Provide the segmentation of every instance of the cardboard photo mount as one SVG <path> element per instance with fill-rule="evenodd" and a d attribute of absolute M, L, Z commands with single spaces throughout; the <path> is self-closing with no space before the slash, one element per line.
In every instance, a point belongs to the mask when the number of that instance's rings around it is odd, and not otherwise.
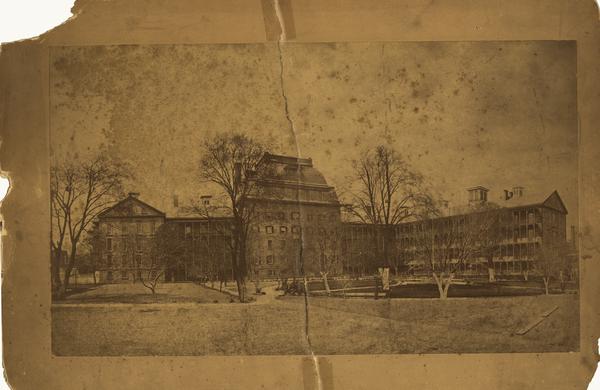
<path fill-rule="evenodd" d="M 600 236 L 600 176 L 596 173 L 600 162 L 599 100 L 600 38 L 598 11 L 594 1 L 525 0 L 496 2 L 474 1 L 350 0 L 346 1 L 282 0 L 276 8 L 270 1 L 229 1 L 88 0 L 75 3 L 73 18 L 39 38 L 5 45 L 0 55 L 0 130 L 0 169 L 10 177 L 11 189 L 2 205 L 3 231 L 2 243 L 4 368 L 9 383 L 14 389 L 127 388 L 232 388 L 341 389 L 357 388 L 510 389 L 577 389 L 586 387 L 597 364 L 597 341 L 600 334 L 599 286 Z M 118 45 L 125 44 L 203 44 L 272 42 L 282 37 L 282 23 L 286 41 L 303 42 L 576 40 L 579 141 L 580 312 L 580 352 L 558 353 L 395 355 L 309 356 L 84 357 L 52 357 L 51 349 L 49 233 L 50 229 L 49 184 L 49 47 L 56 46 Z"/>

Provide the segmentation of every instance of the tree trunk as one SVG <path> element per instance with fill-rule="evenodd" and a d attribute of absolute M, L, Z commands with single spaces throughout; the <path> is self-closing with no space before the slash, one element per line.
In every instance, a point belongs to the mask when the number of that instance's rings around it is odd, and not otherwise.
<path fill-rule="evenodd" d="M 495 274 L 495 269 L 492 267 L 488 267 L 488 277 L 489 277 L 488 281 L 490 282 L 494 282 L 496 281 Z"/>
<path fill-rule="evenodd" d="M 71 273 L 75 263 L 75 261 L 77 246 L 76 244 L 72 244 L 71 252 L 68 261 L 68 263 L 65 269 L 63 283 L 60 292 L 61 299 L 65 297 L 68 291 Z"/>
<path fill-rule="evenodd" d="M 543 277 L 543 279 L 545 290 L 545 294 L 548 295 L 549 295 L 549 285 L 550 277 Z"/>
<path fill-rule="evenodd" d="M 242 303 L 246 302 L 246 286 L 244 278 L 238 277 L 237 276 L 236 281 L 238 291 L 239 301 Z"/>
<path fill-rule="evenodd" d="M 564 272 L 561 270 L 559 274 L 560 282 L 560 286 L 561 292 L 564 292 L 565 288 L 565 285 Z"/>
<path fill-rule="evenodd" d="M 66 267 L 64 273 L 63 281 L 60 291 L 60 298 L 65 298 L 68 290 L 69 285 L 69 281 L 72 269 L 73 268 L 71 262 L 69 262 Z"/>
<path fill-rule="evenodd" d="M 326 292 L 326 293 L 328 296 L 331 295 L 330 287 L 328 282 L 327 275 L 329 273 L 324 272 L 320 272 L 321 275 L 323 280 Z"/>
<path fill-rule="evenodd" d="M 61 289 L 60 266 L 61 261 L 62 257 L 62 248 L 60 247 L 53 251 L 53 255 L 51 259 L 51 276 L 52 294 L 59 294 Z"/>
<path fill-rule="evenodd" d="M 260 285 L 260 280 L 258 276 L 259 275 L 257 275 L 254 281 L 255 288 L 255 292 L 258 294 L 259 294 L 261 290 Z"/>
<path fill-rule="evenodd" d="M 451 272 L 448 278 L 444 278 L 444 274 L 442 273 L 441 272 L 439 276 L 434 272 L 433 273 L 433 277 L 436 283 L 440 297 L 440 299 L 444 300 L 447 299 L 449 289 L 454 276 Z"/>

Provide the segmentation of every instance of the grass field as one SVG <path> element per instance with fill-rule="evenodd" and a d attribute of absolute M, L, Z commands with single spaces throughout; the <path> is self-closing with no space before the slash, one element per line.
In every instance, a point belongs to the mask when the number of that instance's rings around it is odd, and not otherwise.
<path fill-rule="evenodd" d="M 309 333 L 313 351 L 318 354 L 446 353 L 578 351 L 579 329 L 578 296 L 573 294 L 561 295 L 437 300 L 433 299 L 366 299 L 310 298 L 308 307 Z M 307 354 L 310 350 L 305 334 L 305 309 L 303 297 L 285 297 L 262 303 L 245 304 L 233 303 L 202 304 L 190 302 L 136 305 L 128 304 L 59 304 L 52 307 L 52 341 L 54 355 L 105 356 L 132 355 L 239 355 Z M 525 335 L 519 336 L 514 333 L 555 306 L 560 308 Z M 219 292 L 204 289 L 210 294 Z"/>
<path fill-rule="evenodd" d="M 156 292 L 153 296 L 149 289 L 145 287 L 140 283 L 133 284 L 129 283 L 122 284 L 110 284 L 79 286 L 79 288 L 68 295 L 65 299 L 54 302 L 63 303 L 101 303 L 105 304 L 116 303 L 146 304 L 151 303 L 227 303 L 231 300 L 229 295 L 191 283 L 167 283 L 157 284 Z"/>

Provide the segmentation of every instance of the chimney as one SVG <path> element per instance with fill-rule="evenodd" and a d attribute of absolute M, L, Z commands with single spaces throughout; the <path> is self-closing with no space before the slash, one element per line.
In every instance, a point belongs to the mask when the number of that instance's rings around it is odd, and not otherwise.
<path fill-rule="evenodd" d="M 514 186 L 512 191 L 513 195 L 515 198 L 519 198 L 523 196 L 524 194 L 524 187 L 520 186 Z"/>
<path fill-rule="evenodd" d="M 128 196 L 134 198 L 138 198 L 140 194 L 141 193 L 135 192 L 130 192 L 129 191 Z"/>
<path fill-rule="evenodd" d="M 469 194 L 469 206 L 478 205 L 483 204 L 487 202 L 487 195 L 489 191 L 490 190 L 482 186 L 475 186 L 477 187 L 468 188 L 467 190 Z"/>
<path fill-rule="evenodd" d="M 210 202 L 212 198 L 212 195 L 204 195 L 200 197 L 203 206 L 210 206 Z"/>

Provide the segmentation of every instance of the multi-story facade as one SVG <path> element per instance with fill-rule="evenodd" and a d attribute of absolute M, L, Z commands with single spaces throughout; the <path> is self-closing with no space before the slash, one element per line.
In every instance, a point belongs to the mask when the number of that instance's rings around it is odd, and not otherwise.
<path fill-rule="evenodd" d="M 488 189 L 481 187 L 469 188 L 469 206 L 453 210 L 444 216 L 420 221 L 413 221 L 389 227 L 393 232 L 387 235 L 393 240 L 384 241 L 378 231 L 383 227 L 354 223 L 344 224 L 344 253 L 347 272 L 356 273 L 372 273 L 377 266 L 388 265 L 395 271 L 424 273 L 437 263 L 446 260 L 454 263 L 456 272 L 463 275 L 488 275 L 488 268 L 493 267 L 496 274 L 519 274 L 535 270 L 537 259 L 542 247 L 566 242 L 566 221 L 567 209 L 556 191 L 545 197 L 527 196 L 523 187 L 516 187 L 510 192 L 506 191 L 503 197 L 488 204 Z M 493 218 L 494 226 L 485 227 L 490 234 L 486 237 L 481 237 L 483 218 Z M 386 243 L 389 259 L 376 258 Z M 478 236 L 470 241 L 464 237 L 468 234 Z M 469 227 L 480 230 L 468 232 Z M 456 235 L 455 240 L 447 235 Z M 460 247 L 468 244 L 469 248 Z"/>
<path fill-rule="evenodd" d="M 249 258 L 255 274 L 261 278 L 288 277 L 299 276 L 303 274 L 318 274 L 321 269 L 322 256 L 333 256 L 335 236 L 340 227 L 340 204 L 334 188 L 328 184 L 324 177 L 314 166 L 310 158 L 299 158 L 265 154 L 263 163 L 269 167 L 269 173 L 260 177 L 258 196 L 251 199 L 256 202 L 255 215 L 251 229 Z"/>
<path fill-rule="evenodd" d="M 138 199 L 139 193 L 130 193 L 128 197 L 119 202 L 109 209 L 100 214 L 94 230 L 94 247 L 93 251 L 96 258 L 96 266 L 99 271 L 99 282 L 135 281 L 140 279 L 144 271 L 150 267 L 150 253 L 152 240 L 158 228 L 165 223 L 165 214 L 151 206 Z"/>
<path fill-rule="evenodd" d="M 566 221 L 567 209 L 556 191 L 545 197 L 531 196 L 521 187 L 516 187 L 498 199 L 488 200 L 488 188 L 474 187 L 469 189 L 469 205 L 433 219 L 408 222 L 388 227 L 341 221 L 341 206 L 335 190 L 314 166 L 311 159 L 265 154 L 262 163 L 269 166 L 267 174 L 256 176 L 256 190 L 250 200 L 254 206 L 247 248 L 247 261 L 250 269 L 249 277 L 263 279 L 286 278 L 304 275 L 315 276 L 324 271 L 330 275 L 342 274 L 366 275 L 375 273 L 378 267 L 390 266 L 392 272 L 425 273 L 430 265 L 448 259 L 456 264 L 456 272 L 465 275 L 484 275 L 492 265 L 496 274 L 516 274 L 535 270 L 537 256 L 545 245 L 566 242 Z M 152 246 L 157 230 L 164 224 L 171 226 L 184 247 L 177 261 L 165 270 L 163 280 L 173 281 L 207 278 L 214 280 L 231 280 L 230 228 L 232 220 L 229 216 L 206 212 L 198 214 L 183 211 L 170 217 L 139 199 L 139 194 L 130 192 L 129 196 L 101 214 L 95 224 L 94 254 L 101 282 L 137 281 L 152 263 Z M 491 251 L 470 250 L 467 256 L 457 243 L 448 244 L 448 234 L 466 235 L 465 230 L 486 206 L 495 216 Z M 211 210 L 211 197 L 202 197 L 204 210 Z"/>

